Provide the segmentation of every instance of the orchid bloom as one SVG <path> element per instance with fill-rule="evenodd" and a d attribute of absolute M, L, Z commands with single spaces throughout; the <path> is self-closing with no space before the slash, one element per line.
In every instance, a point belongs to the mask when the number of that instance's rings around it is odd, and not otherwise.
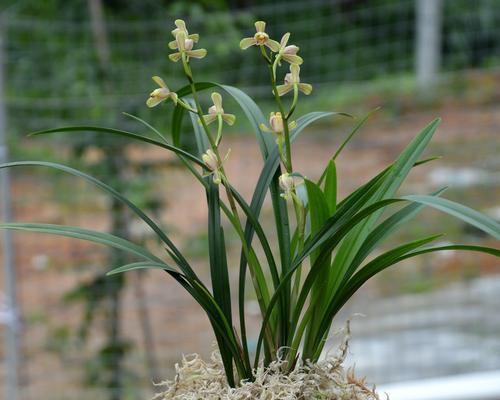
<path fill-rule="evenodd" d="M 279 112 L 272 112 L 270 113 L 269 124 L 270 128 L 263 124 L 260 125 L 260 127 L 263 131 L 267 132 L 271 132 L 279 136 L 283 133 L 284 129 L 284 121 L 281 113 Z M 293 121 L 288 124 L 289 128 L 293 129 L 296 125 L 295 121 Z"/>
<path fill-rule="evenodd" d="M 253 37 L 245 38 L 240 41 L 240 48 L 244 50 L 254 45 L 263 46 L 267 46 L 270 50 L 274 52 L 278 52 L 280 48 L 280 44 L 274 40 L 270 39 L 268 34 L 265 31 L 266 23 L 263 21 L 256 21 L 255 24 L 256 32 Z"/>
<path fill-rule="evenodd" d="M 295 87 L 299 90 L 306 95 L 309 95 L 312 91 L 312 85 L 305 83 L 300 83 L 300 67 L 295 64 L 290 64 L 290 72 L 286 74 L 284 80 L 284 84 L 277 86 L 278 95 L 282 96 L 287 93 L 294 89 Z"/>
<path fill-rule="evenodd" d="M 279 185 L 283 192 L 281 196 L 286 199 L 290 198 L 293 194 L 293 191 L 295 187 L 293 176 L 287 173 L 285 173 L 279 176 Z"/>
<path fill-rule="evenodd" d="M 184 21 L 180 19 L 175 20 L 176 29 L 172 30 L 172 35 L 176 38 L 178 33 L 182 31 L 186 36 L 187 39 L 191 39 L 194 43 L 197 43 L 199 39 L 199 35 L 197 34 L 189 34 Z M 172 40 L 168 45 L 170 49 L 178 49 L 178 45 L 176 40 Z"/>
<path fill-rule="evenodd" d="M 211 172 L 209 175 L 214 174 L 213 182 L 217 185 L 221 183 L 223 175 L 221 171 L 222 163 L 228 158 L 230 153 L 230 148 L 228 151 L 224 159 L 220 163 L 218 157 L 212 149 L 208 149 L 202 156 L 202 159 L 207 167 Z"/>
<path fill-rule="evenodd" d="M 277 55 L 278 61 L 282 59 L 290 63 L 290 64 L 294 64 L 299 65 L 303 63 L 303 59 L 299 56 L 297 54 L 299 50 L 299 47 L 295 45 L 287 45 L 288 41 L 290 37 L 290 33 L 285 33 L 282 38 L 279 45 L 278 56 Z"/>
<path fill-rule="evenodd" d="M 217 157 L 215 153 L 212 149 L 208 149 L 202 156 L 202 160 L 203 160 L 210 171 L 216 171 L 219 167 L 219 162 Z"/>
<path fill-rule="evenodd" d="M 164 101 L 170 99 L 177 105 L 178 97 L 175 92 L 171 92 L 165 83 L 163 79 L 158 76 L 153 76 L 152 78 L 154 82 L 156 82 L 160 87 L 154 90 L 150 93 L 150 97 L 147 99 L 146 103 L 148 107 L 154 107 Z"/>
<path fill-rule="evenodd" d="M 222 98 L 220 94 L 214 91 L 211 96 L 213 104 L 208 110 L 208 114 L 202 116 L 204 120 L 207 125 L 214 121 L 220 116 L 222 120 L 230 126 L 234 124 L 236 118 L 235 115 L 225 113 L 222 104 Z"/>
<path fill-rule="evenodd" d="M 182 53 L 186 54 L 186 56 L 196 58 L 201 58 L 205 57 L 207 53 L 206 49 L 199 49 L 193 50 L 194 40 L 187 37 L 185 32 L 183 30 L 179 30 L 176 35 L 176 49 L 179 51 L 169 55 L 170 60 L 177 62 L 182 58 Z"/>

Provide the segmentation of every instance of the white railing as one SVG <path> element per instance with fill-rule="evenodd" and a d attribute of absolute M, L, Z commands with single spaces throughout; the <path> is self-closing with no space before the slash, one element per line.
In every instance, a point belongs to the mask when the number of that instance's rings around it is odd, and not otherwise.
<path fill-rule="evenodd" d="M 500 400 L 500 371 L 493 371 L 491 372 L 485 372 L 433 379 L 384 385 L 377 390 L 381 394 L 386 393 L 391 400 Z"/>

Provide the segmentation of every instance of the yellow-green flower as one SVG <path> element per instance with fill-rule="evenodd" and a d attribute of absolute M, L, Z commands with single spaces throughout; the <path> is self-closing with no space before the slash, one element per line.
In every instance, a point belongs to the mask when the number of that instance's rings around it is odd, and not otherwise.
<path fill-rule="evenodd" d="M 176 29 L 172 30 L 172 35 L 176 38 L 178 33 L 181 31 L 185 34 L 187 39 L 191 39 L 194 43 L 197 43 L 199 39 L 199 35 L 197 34 L 189 34 L 184 21 L 180 19 L 175 20 Z M 170 49 L 177 49 L 178 45 L 176 40 L 172 40 L 168 45 Z"/>
<path fill-rule="evenodd" d="M 240 43 L 240 48 L 244 50 L 251 46 L 255 45 L 262 46 L 262 45 L 267 46 L 270 50 L 274 52 L 278 52 L 280 48 L 280 44 L 276 41 L 269 38 L 269 35 L 265 31 L 266 23 L 263 21 L 256 21 L 255 24 L 256 32 L 254 36 L 252 37 L 242 39 Z"/>
<path fill-rule="evenodd" d="M 202 155 L 202 159 L 210 172 L 211 173 L 206 176 L 214 174 L 213 182 L 218 185 L 222 182 L 223 175 L 221 169 L 223 162 L 225 162 L 229 156 L 230 152 L 230 148 L 223 160 L 219 161 L 219 159 L 215 152 L 211 149 L 209 149 Z"/>
<path fill-rule="evenodd" d="M 309 95 L 312 91 L 312 85 L 305 83 L 300 83 L 300 67 L 295 64 L 290 64 L 290 72 L 286 74 L 284 80 L 284 84 L 277 86 L 278 95 L 282 96 L 287 93 L 294 89 L 295 86 L 302 92 L 306 95 Z"/>
<path fill-rule="evenodd" d="M 303 59 L 299 56 L 297 54 L 299 50 L 299 47 L 295 45 L 287 45 L 291 33 L 285 33 L 282 38 L 279 45 L 278 56 L 279 60 L 283 59 L 291 64 L 295 64 L 299 65 L 303 63 Z"/>
<path fill-rule="evenodd" d="M 171 92 L 165 83 L 163 79 L 158 76 L 153 76 L 152 78 L 154 82 L 156 82 L 160 87 L 156 89 L 150 93 L 150 97 L 147 99 L 146 103 L 148 107 L 153 107 L 170 98 L 176 105 L 179 98 L 175 92 Z"/>
<path fill-rule="evenodd" d="M 185 31 L 179 30 L 176 35 L 176 49 L 179 51 L 169 55 L 170 60 L 177 62 L 182 58 L 183 52 L 186 56 L 196 58 L 201 58 L 205 57 L 207 53 L 206 49 L 199 49 L 193 50 L 194 40 L 187 37 Z"/>
<path fill-rule="evenodd" d="M 280 112 L 271 112 L 269 119 L 269 128 L 264 124 L 260 124 L 261 129 L 266 132 L 271 132 L 277 135 L 281 135 L 284 130 L 284 121 L 282 116 Z M 288 125 L 290 129 L 293 129 L 296 125 L 295 121 L 291 121 Z"/>
<path fill-rule="evenodd" d="M 216 171 L 219 167 L 219 162 L 217 157 L 215 153 L 212 149 L 208 149 L 202 156 L 202 159 L 210 171 Z"/>
<path fill-rule="evenodd" d="M 220 94 L 214 91 L 211 96 L 213 104 L 208 110 L 208 114 L 202 116 L 204 120 L 207 125 L 214 121 L 220 116 L 224 122 L 225 122 L 229 125 L 233 125 L 236 119 L 235 115 L 225 113 L 222 104 L 222 98 Z"/>

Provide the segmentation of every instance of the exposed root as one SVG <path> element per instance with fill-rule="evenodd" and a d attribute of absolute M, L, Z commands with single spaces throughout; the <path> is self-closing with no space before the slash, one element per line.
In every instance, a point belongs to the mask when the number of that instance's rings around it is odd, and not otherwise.
<path fill-rule="evenodd" d="M 287 361 L 278 360 L 272 363 L 267 368 L 259 367 L 254 373 L 254 382 L 242 382 L 238 388 L 230 388 L 227 384 L 220 355 L 216 350 L 212 354 L 210 362 L 203 361 L 198 354 L 194 354 L 183 358 L 181 364 L 175 364 L 176 374 L 174 380 L 162 382 L 158 386 L 165 387 L 165 391 L 156 395 L 154 400 L 247 400 L 253 399 L 270 400 L 381 400 L 374 390 L 367 387 L 364 379 L 359 379 L 354 376 L 353 370 L 345 371 L 342 365 L 347 353 L 349 336 L 349 327 L 347 327 L 347 334 L 342 345 L 338 348 L 338 354 L 316 363 L 299 364 L 290 372 L 286 374 L 282 372 Z"/>

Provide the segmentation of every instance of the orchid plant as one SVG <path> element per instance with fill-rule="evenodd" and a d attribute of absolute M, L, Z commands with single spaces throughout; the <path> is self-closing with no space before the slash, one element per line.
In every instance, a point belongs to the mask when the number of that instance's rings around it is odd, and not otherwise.
<path fill-rule="evenodd" d="M 440 122 L 436 119 L 423 129 L 391 164 L 343 199 L 338 199 L 336 163 L 338 156 L 369 117 L 360 120 L 333 154 L 320 178 L 315 180 L 304 177 L 293 165 L 292 142 L 309 125 L 321 118 L 348 115 L 334 112 L 314 112 L 295 118 L 299 94 L 311 95 L 312 85 L 301 82 L 299 47 L 287 44 L 291 36 L 287 32 L 279 42 L 270 38 L 263 21 L 255 22 L 256 34 L 240 42 L 241 49 L 257 48 L 268 72 L 276 109 L 267 120 L 255 102 L 240 89 L 215 83 L 196 81 L 193 64 L 207 55 L 206 49 L 198 48 L 199 34 L 190 34 L 183 20 L 176 20 L 169 47 L 174 51 L 169 58 L 174 62 L 180 62 L 188 84 L 173 92 L 161 77 L 152 77 L 159 87 L 151 92 L 146 105 L 153 107 L 162 104 L 173 109 L 170 140 L 159 130 L 137 117 L 131 116 L 146 126 L 156 138 L 116 129 L 92 126 L 73 126 L 40 131 L 32 134 L 97 132 L 106 135 L 116 135 L 160 147 L 175 154 L 206 191 L 208 210 L 208 253 L 211 283 L 203 282 L 194 268 L 162 228 L 131 201 L 103 182 L 83 172 L 61 164 L 41 161 L 10 162 L 0 167 L 43 166 L 57 169 L 88 181 L 123 203 L 155 233 L 161 246 L 154 251 L 113 235 L 76 227 L 25 223 L 1 223 L 0 228 L 54 234 L 86 240 L 122 250 L 135 256 L 137 261 L 113 269 L 108 273 L 115 274 L 137 269 L 163 269 L 186 290 L 204 310 L 213 328 L 229 385 L 235 387 L 245 380 L 252 381 L 256 367 L 268 365 L 279 358 L 286 373 L 301 361 L 317 362 L 320 357 L 334 317 L 357 290 L 374 275 L 404 260 L 428 253 L 452 250 L 467 250 L 500 256 L 500 251 L 494 248 L 467 244 L 430 244 L 442 235 L 434 234 L 385 250 L 378 246 L 391 234 L 403 228 L 426 207 L 432 207 L 464 221 L 500 240 L 500 224 L 481 213 L 441 197 L 444 188 L 426 195 L 396 195 L 398 190 L 412 169 L 435 159 L 420 158 Z M 224 111 L 221 91 L 235 99 L 253 128 L 262 154 L 263 164 L 251 200 L 245 199 L 232 184 L 223 164 L 230 154 L 222 155 L 219 146 L 223 138 L 224 124 L 234 125 L 236 117 Z M 245 316 L 245 295 L 247 291 L 247 273 L 259 306 L 261 323 L 256 349 L 250 349 Z M 233 229 L 241 243 L 236 305 L 232 301 L 225 233 L 227 229 Z M 182 123 L 187 114 L 190 118 L 197 146 L 194 152 L 181 148 Z M 275 229 L 271 233 L 265 230 L 260 220 L 264 200 L 267 195 L 271 198 Z M 208 90 L 218 90 L 211 93 L 213 103 L 205 114 L 199 94 Z M 278 84 L 281 65 L 290 65 L 282 84 Z M 284 101 L 289 93 L 292 100 Z"/>

